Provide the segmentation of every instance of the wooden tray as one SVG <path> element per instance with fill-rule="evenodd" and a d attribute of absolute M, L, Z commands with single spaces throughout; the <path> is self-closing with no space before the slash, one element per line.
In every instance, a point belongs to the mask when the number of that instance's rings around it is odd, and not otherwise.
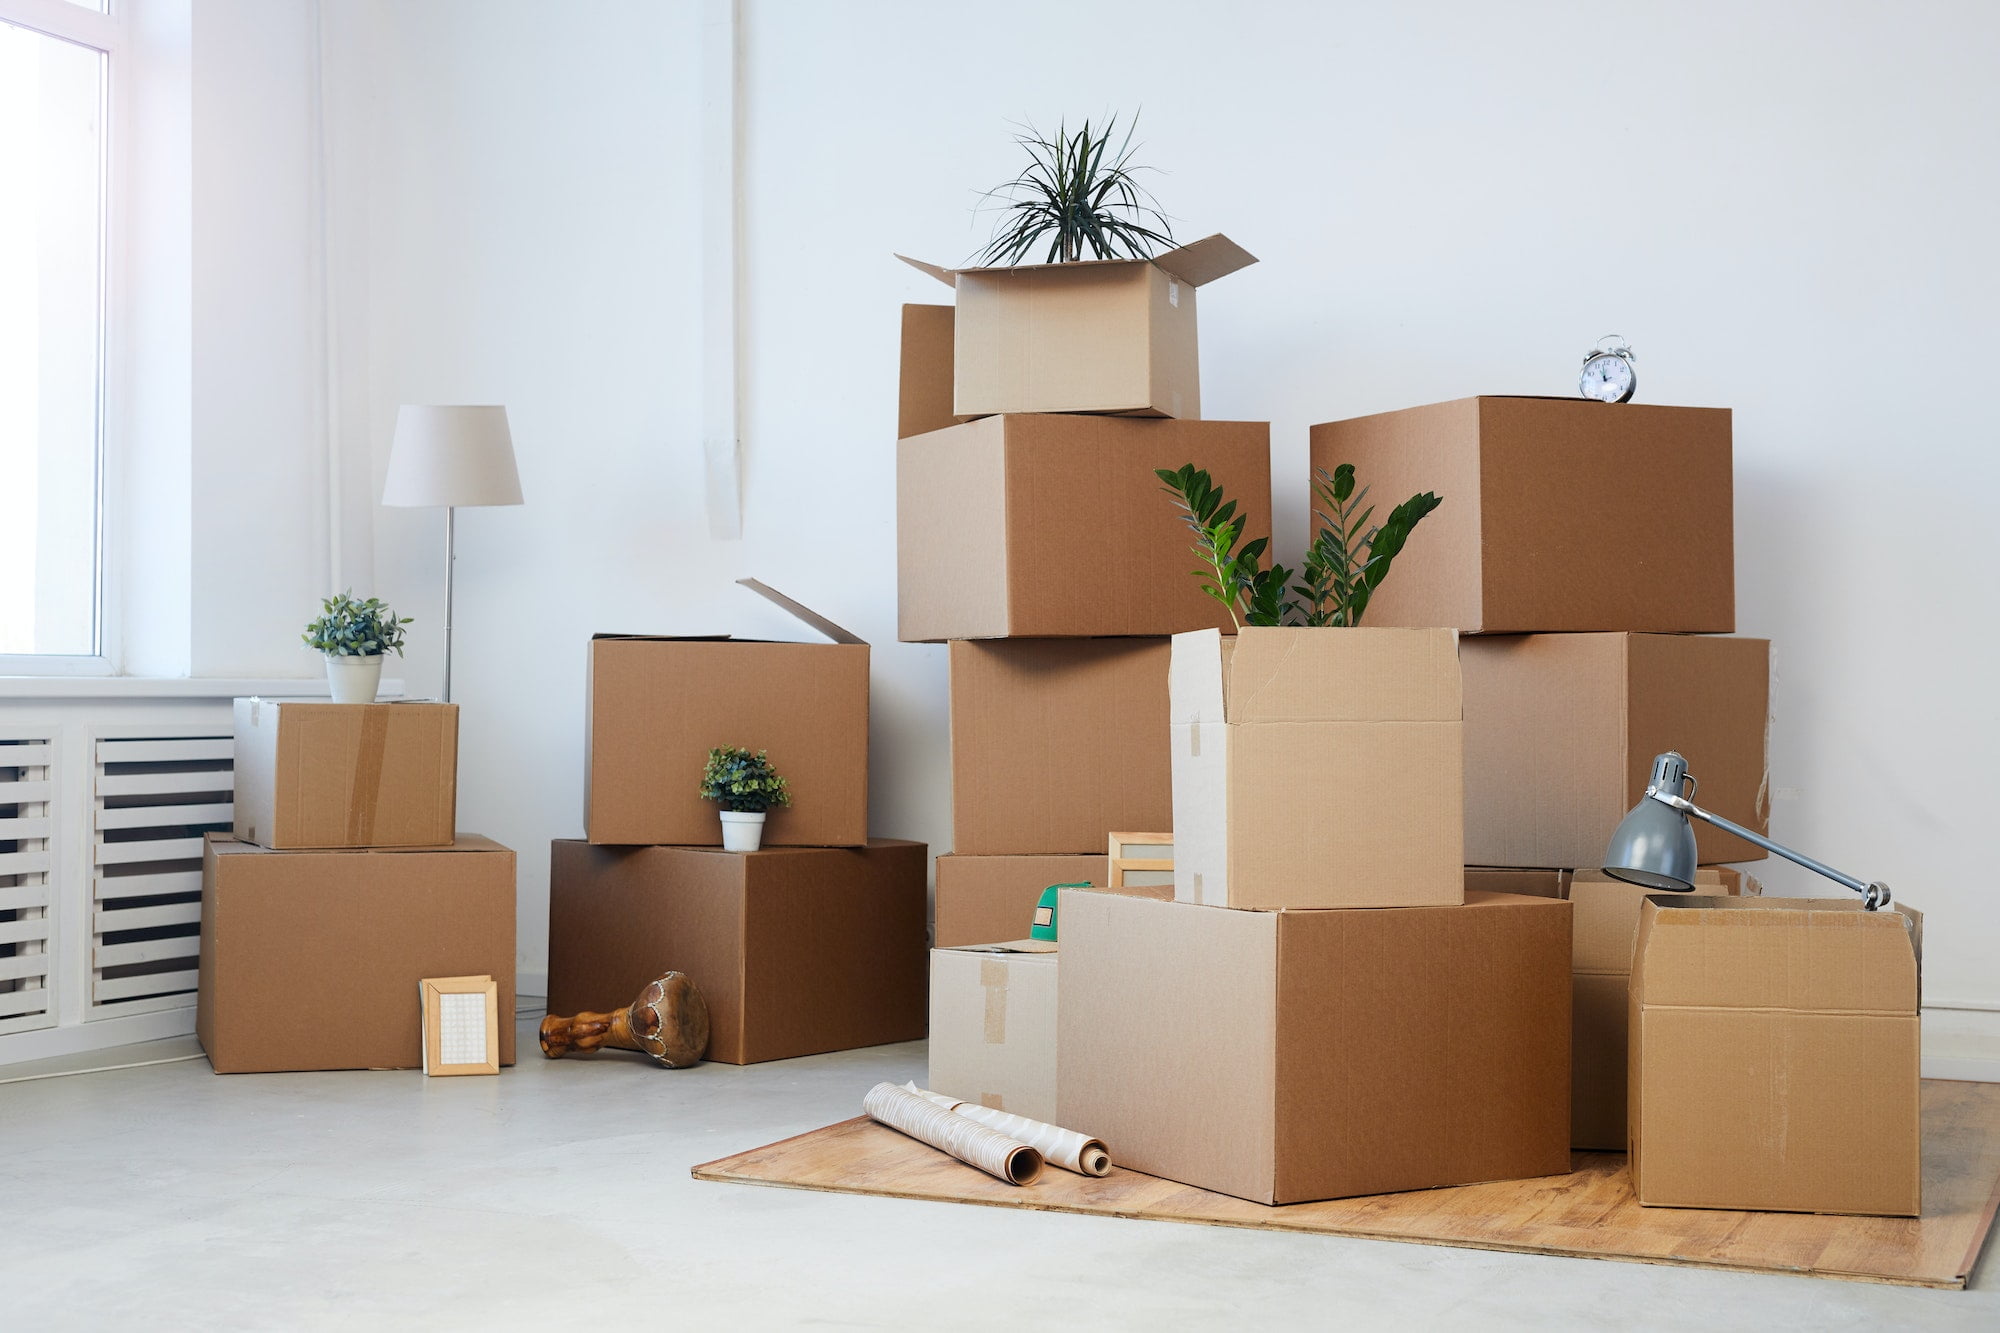
<path fill-rule="evenodd" d="M 1963 1288 L 1995 1220 L 2000 1197 L 2000 1084 L 1928 1080 L 1923 1084 L 1924 1214 L 1920 1219 L 1641 1208 L 1632 1199 L 1622 1153 L 1575 1153 L 1571 1175 L 1278 1207 L 1255 1204 L 1122 1169 L 1095 1180 L 1051 1168 L 1031 1187 L 1007 1185 L 863 1117 L 695 1167 L 695 1179 L 949 1202 L 1346 1236 L 1507 1251 L 1780 1273 L 1941 1288 Z"/>

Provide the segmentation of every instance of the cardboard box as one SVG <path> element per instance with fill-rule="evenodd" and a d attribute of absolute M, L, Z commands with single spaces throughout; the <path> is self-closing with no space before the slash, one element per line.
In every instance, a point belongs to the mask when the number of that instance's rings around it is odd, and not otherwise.
<path fill-rule="evenodd" d="M 1353 463 L 1381 513 L 1415 492 L 1434 491 L 1444 504 L 1422 522 L 1367 609 L 1369 625 L 1453 626 L 1467 632 L 1629 631 L 1724 634 L 1734 630 L 1731 416 L 1729 410 L 1596 402 L 1568 398 L 1479 397 L 1311 427 L 1312 468 Z"/>
<path fill-rule="evenodd" d="M 927 1088 L 953 1097 L 1054 1124 L 1057 1116 L 1057 944 L 1029 939 L 1004 943 L 932 950 Z"/>
<path fill-rule="evenodd" d="M 962 417 L 1008 413 L 1122 413 L 1191 419 L 1200 417 L 1196 289 L 1257 261 L 1225 236 L 1216 235 L 1145 259 L 1100 260 L 949 269 L 897 256 L 957 291 L 953 324 L 954 412 Z"/>
<path fill-rule="evenodd" d="M 684 971 L 700 987 L 712 1015 L 709 1059 L 736 1065 L 918 1039 L 926 1033 L 926 847 L 918 843 L 873 838 L 863 849 L 779 848 L 744 854 L 694 847 L 603 847 L 566 839 L 551 844 L 549 1012 L 603 1011 L 627 1005 L 644 985 L 668 969 Z"/>
<path fill-rule="evenodd" d="M 1457 904 L 1463 900 L 1463 795 L 1461 696 L 1456 636 L 1452 630 L 1245 628 L 1233 638 L 1208 631 L 1174 636 L 1171 661 L 1173 818 L 1176 898 L 1182 902 L 1246 908 L 1375 907 Z"/>
<path fill-rule="evenodd" d="M 1635 1194 L 1642 1205 L 1908 1216 L 1922 1211 L 1919 1101 L 1921 916 L 1904 908 L 1866 913 L 1858 900 L 1654 896 L 1642 908 L 1633 970 L 1630 1015 L 1630 1164 Z"/>
<path fill-rule="evenodd" d="M 1071 890 L 1061 900 L 1063 974 L 1058 1019 L 1058 1122 L 1107 1139 L 1123 1167 L 1258 1202 L 1279 1204 L 1569 1172 L 1569 904 L 1554 899 L 1478 893 L 1461 906 L 1370 911 L 1233 911 Z"/>
<path fill-rule="evenodd" d="M 762 842 L 768 846 L 861 846 L 867 842 L 869 700 L 869 646 L 856 636 L 752 579 L 745 584 L 833 640 L 827 644 L 783 643 L 742 639 L 600 634 L 590 644 L 588 740 L 585 825 L 588 841 L 598 844 L 719 846 L 721 839 L 718 807 L 697 795 L 708 750 L 730 745 L 768 752 L 772 765 L 788 782 L 793 805 L 769 811 Z"/>
<path fill-rule="evenodd" d="M 273 850 L 213 833 L 205 844 L 196 1031 L 215 1073 L 422 1068 L 421 982 L 424 978 L 491 975 L 496 983 L 501 1065 L 515 1062 L 516 854 L 489 839 L 467 834 L 443 849 Z"/>
<path fill-rule="evenodd" d="M 1229 624 L 1227 610 L 1203 593 L 1189 553 L 1193 538 L 1183 515 L 1154 473 L 1190 463 L 1207 471 L 1247 518 L 1246 540 L 1271 532 L 1268 423 L 1125 420 L 1069 416 L 1003 416 L 903 439 L 898 446 L 897 492 L 899 637 L 907 642 L 1014 637 L 1144 636 Z"/>
<path fill-rule="evenodd" d="M 979 945 L 1028 931 L 1042 892 L 1051 885 L 1084 883 L 1099 889 L 1165 901 L 1173 897 L 1172 885 L 1134 885 L 1107 890 L 1107 857 L 1103 855 L 1010 855 L 988 856 L 949 854 L 936 859 L 933 943 L 938 950 Z"/>
<path fill-rule="evenodd" d="M 241 840 L 276 849 L 444 846 L 452 843 L 455 830 L 458 709 L 455 704 L 413 701 L 361 705 L 248 697 L 234 700 L 234 834 Z"/>
<path fill-rule="evenodd" d="M 901 361 L 897 439 L 902 439 L 959 424 L 960 419 L 953 411 L 952 359 L 953 307 L 907 304 L 903 308 L 901 336 Z"/>
<path fill-rule="evenodd" d="M 1104 853 L 1111 831 L 1168 827 L 1173 806 L 1168 727 L 1168 639 L 954 641 L 949 650 L 951 760 L 954 851 L 962 856 Z"/>
<path fill-rule="evenodd" d="M 1654 755 L 1672 749 L 1683 754 L 1700 785 L 1694 799 L 1707 809 L 1762 832 L 1768 828 L 1767 747 L 1770 664 L 1769 642 L 1761 639 L 1641 634 L 1552 634 L 1464 638 L 1460 644 L 1464 683 L 1465 753 L 1465 855 L 1468 863 L 1491 866 L 1599 866 L 1616 825 L 1642 797 Z M 1763 850 L 1704 822 L 1694 821 L 1699 859 L 1706 863 L 1762 860 Z"/>
<path fill-rule="evenodd" d="M 1584 876 L 1596 882 L 1618 883 L 1598 870 L 1468 866 L 1465 870 L 1464 883 L 1466 891 L 1503 892 L 1569 899 L 1573 876 Z M 1762 891 L 1760 881 L 1737 868 L 1729 866 L 1702 866 L 1697 869 L 1695 884 L 1698 890 L 1705 886 L 1713 886 L 1716 891 L 1732 894 L 1759 895 Z M 1636 926 L 1636 905 L 1632 921 Z"/>

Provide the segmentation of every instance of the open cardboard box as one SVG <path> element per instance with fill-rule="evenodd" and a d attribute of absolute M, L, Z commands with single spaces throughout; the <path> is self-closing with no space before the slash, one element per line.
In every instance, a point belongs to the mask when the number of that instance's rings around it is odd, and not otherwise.
<path fill-rule="evenodd" d="M 1054 1124 L 1057 1114 L 1057 1045 L 1058 947 L 1055 942 L 1026 939 L 931 950 L 928 1089 L 980 1105 Z"/>
<path fill-rule="evenodd" d="M 715 846 L 722 842 L 717 807 L 697 795 L 708 750 L 731 745 L 768 752 L 773 767 L 786 778 L 793 805 L 770 810 L 762 835 L 765 846 L 861 846 L 867 842 L 870 647 L 859 637 L 754 579 L 738 581 L 830 639 L 828 644 L 782 643 L 734 638 L 598 634 L 591 640 L 585 826 L 590 843 Z"/>
<path fill-rule="evenodd" d="M 1041 893 L 1054 884 L 1084 884 L 1110 892 L 1168 900 L 1174 895 L 1171 884 L 1130 883 L 1116 888 L 1108 887 L 1107 855 L 979 855 L 947 854 L 936 859 L 933 943 L 939 950 L 979 945 L 1018 934 L 1031 926 Z"/>
<path fill-rule="evenodd" d="M 458 709 L 456 704 L 418 701 L 353 704 L 247 697 L 234 700 L 234 832 L 237 839 L 275 849 L 449 846 L 455 834 Z"/>
<path fill-rule="evenodd" d="M 942 353 L 936 342 L 942 332 L 951 333 L 952 397 L 948 415 L 972 417 L 1003 413 L 1123 413 L 1191 419 L 1201 416 L 1195 290 L 1257 261 L 1225 236 L 1214 235 L 1146 259 L 1097 260 L 952 269 L 897 256 L 956 291 L 956 308 L 946 321 L 934 315 L 904 322 L 904 416 L 939 417 L 939 406 L 915 407 L 910 397 L 914 384 L 934 379 Z"/>
<path fill-rule="evenodd" d="M 1731 414 L 1727 409 L 1600 403 L 1581 399 L 1488 396 L 1312 426 L 1311 465 L 1320 470 L 1351 462 L 1381 510 L 1416 492 L 1435 491 L 1444 502 L 1417 529 L 1367 609 L 1372 626 L 1452 626 L 1468 633 L 1626 630 L 1680 633 L 1730 633 L 1734 628 Z"/>

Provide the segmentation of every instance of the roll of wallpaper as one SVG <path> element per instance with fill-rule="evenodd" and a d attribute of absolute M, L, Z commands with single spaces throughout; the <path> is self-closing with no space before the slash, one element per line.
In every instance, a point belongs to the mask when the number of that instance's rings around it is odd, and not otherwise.
<path fill-rule="evenodd" d="M 1037 1149 L 1008 1138 L 977 1122 L 897 1086 L 884 1082 L 877 1084 L 864 1099 L 864 1111 L 874 1119 L 1007 1182 L 1021 1186 L 1032 1182 L 1040 1173 L 1044 1157 Z"/>
<path fill-rule="evenodd" d="M 1102 1177 L 1108 1174 L 1111 1164 L 1107 1148 L 1102 1141 L 1069 1129 L 953 1098 L 917 1087 L 912 1083 L 905 1086 L 907 1091 L 1013 1139 L 1038 1149 L 1050 1164 L 1085 1176 Z"/>

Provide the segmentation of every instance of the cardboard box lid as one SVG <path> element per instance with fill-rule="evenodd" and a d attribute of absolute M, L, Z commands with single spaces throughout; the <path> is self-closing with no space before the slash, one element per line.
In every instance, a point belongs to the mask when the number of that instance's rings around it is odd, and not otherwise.
<path fill-rule="evenodd" d="M 754 578 L 744 578 L 735 581 L 783 609 L 837 645 L 865 645 L 867 641 L 793 599 Z M 770 642 L 767 640 L 745 639 L 726 634 L 700 635 L 667 635 L 600 632 L 592 635 L 592 640 L 683 642 Z"/>
<path fill-rule="evenodd" d="M 1644 1008 L 1735 1008 L 1916 1016 L 1919 1006 L 1921 915 L 1899 905 L 1887 911 L 1865 912 L 1859 899 L 1813 899 L 1651 895 L 1641 909 L 1634 960 L 1638 989 L 1634 999 Z"/>
<path fill-rule="evenodd" d="M 1058 942 L 1026 939 L 1020 940 L 976 945 L 940 946 L 934 951 L 942 952 L 983 953 L 1017 955 L 1055 955 L 1058 951 Z"/>
<path fill-rule="evenodd" d="M 970 266 L 954 269 L 928 263 L 899 254 L 894 257 L 954 288 L 960 274 L 998 274 L 1017 271 L 1060 269 L 1078 270 L 1096 267 L 1154 264 L 1173 277 L 1197 288 L 1257 262 L 1254 256 L 1222 234 L 1216 234 L 1145 259 L 1098 259 L 1036 264 Z"/>
<path fill-rule="evenodd" d="M 442 855 L 468 853 L 513 853 L 513 849 L 483 835 L 460 832 L 450 844 L 423 846 L 338 847 L 297 849 L 273 849 L 239 839 L 232 834 L 214 832 L 205 835 L 210 846 L 216 856 L 248 855 L 276 857 L 406 855 Z"/>
<path fill-rule="evenodd" d="M 1221 721 L 1232 723 L 1308 721 L 1461 721 L 1463 709 L 1456 631 L 1445 629 L 1310 629 L 1245 627 L 1232 637 L 1211 629 L 1174 635 L 1170 672 L 1171 721 L 1175 724 Z"/>

